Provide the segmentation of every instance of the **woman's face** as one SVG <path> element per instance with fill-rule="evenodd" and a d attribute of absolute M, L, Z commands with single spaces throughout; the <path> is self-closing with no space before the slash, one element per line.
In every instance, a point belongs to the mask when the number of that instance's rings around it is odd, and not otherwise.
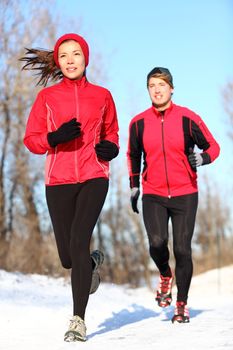
<path fill-rule="evenodd" d="M 169 106 L 171 102 L 172 94 L 174 90 L 169 84 L 162 79 L 154 77 L 149 78 L 148 87 L 149 94 L 153 104 L 157 109 L 162 111 L 169 107 Z"/>
<path fill-rule="evenodd" d="M 69 40 L 64 42 L 59 46 L 58 53 L 58 60 L 60 67 L 61 70 L 64 76 L 68 78 L 73 80 L 76 79 L 81 79 L 85 70 L 85 59 L 81 48 L 78 42 L 77 42 L 73 40 Z"/>

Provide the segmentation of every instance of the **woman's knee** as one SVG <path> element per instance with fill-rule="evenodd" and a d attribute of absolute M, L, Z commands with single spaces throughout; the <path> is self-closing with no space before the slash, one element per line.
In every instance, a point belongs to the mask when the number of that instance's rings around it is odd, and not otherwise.
<path fill-rule="evenodd" d="M 60 262 L 62 263 L 62 267 L 66 269 L 71 269 L 72 266 L 71 263 L 65 262 Z"/>
<path fill-rule="evenodd" d="M 60 261 L 63 268 L 67 269 L 71 269 L 72 265 L 71 258 L 69 256 L 65 256 L 63 253 L 63 255 L 59 254 Z"/>

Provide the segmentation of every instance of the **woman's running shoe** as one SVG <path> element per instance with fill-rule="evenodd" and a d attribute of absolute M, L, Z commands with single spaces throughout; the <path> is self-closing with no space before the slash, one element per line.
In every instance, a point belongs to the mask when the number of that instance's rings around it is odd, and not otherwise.
<path fill-rule="evenodd" d="M 64 341 L 68 342 L 85 341 L 87 340 L 86 335 L 86 327 L 84 322 L 79 316 L 75 315 L 75 317 L 74 315 L 70 321 L 70 324 L 68 330 L 65 334 L 64 337 Z"/>
<path fill-rule="evenodd" d="M 95 250 L 91 253 L 92 265 L 92 279 L 91 286 L 89 294 L 91 294 L 95 293 L 98 288 L 100 284 L 100 276 L 98 270 L 98 269 L 103 263 L 104 259 L 104 255 L 101 251 L 97 250 Z"/>

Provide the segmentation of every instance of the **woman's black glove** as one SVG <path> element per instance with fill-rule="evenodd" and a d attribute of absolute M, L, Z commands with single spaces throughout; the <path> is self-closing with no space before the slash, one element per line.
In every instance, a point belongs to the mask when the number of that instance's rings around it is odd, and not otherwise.
<path fill-rule="evenodd" d="M 99 158 L 105 161 L 110 161 L 118 155 L 119 151 L 119 150 L 116 144 L 107 140 L 103 140 L 99 142 L 101 143 L 96 144 L 95 149 L 98 158 Z"/>
<path fill-rule="evenodd" d="M 48 142 L 51 147 L 55 147 L 59 144 L 67 142 L 72 140 L 80 136 L 81 134 L 81 123 L 76 120 L 76 118 L 74 118 L 67 122 L 63 123 L 57 130 L 53 132 L 49 132 L 47 135 Z"/>

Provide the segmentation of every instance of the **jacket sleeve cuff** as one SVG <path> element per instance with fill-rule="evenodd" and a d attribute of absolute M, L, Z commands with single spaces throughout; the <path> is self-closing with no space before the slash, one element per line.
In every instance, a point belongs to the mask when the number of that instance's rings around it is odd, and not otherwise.
<path fill-rule="evenodd" d="M 203 162 L 202 165 L 210 164 L 211 163 L 211 159 L 209 154 L 205 152 L 201 154 L 202 158 L 203 158 Z"/>
<path fill-rule="evenodd" d="M 130 176 L 129 179 L 130 184 L 130 188 L 136 187 L 139 188 L 140 186 L 140 176 L 138 175 L 132 175 L 134 176 Z"/>

